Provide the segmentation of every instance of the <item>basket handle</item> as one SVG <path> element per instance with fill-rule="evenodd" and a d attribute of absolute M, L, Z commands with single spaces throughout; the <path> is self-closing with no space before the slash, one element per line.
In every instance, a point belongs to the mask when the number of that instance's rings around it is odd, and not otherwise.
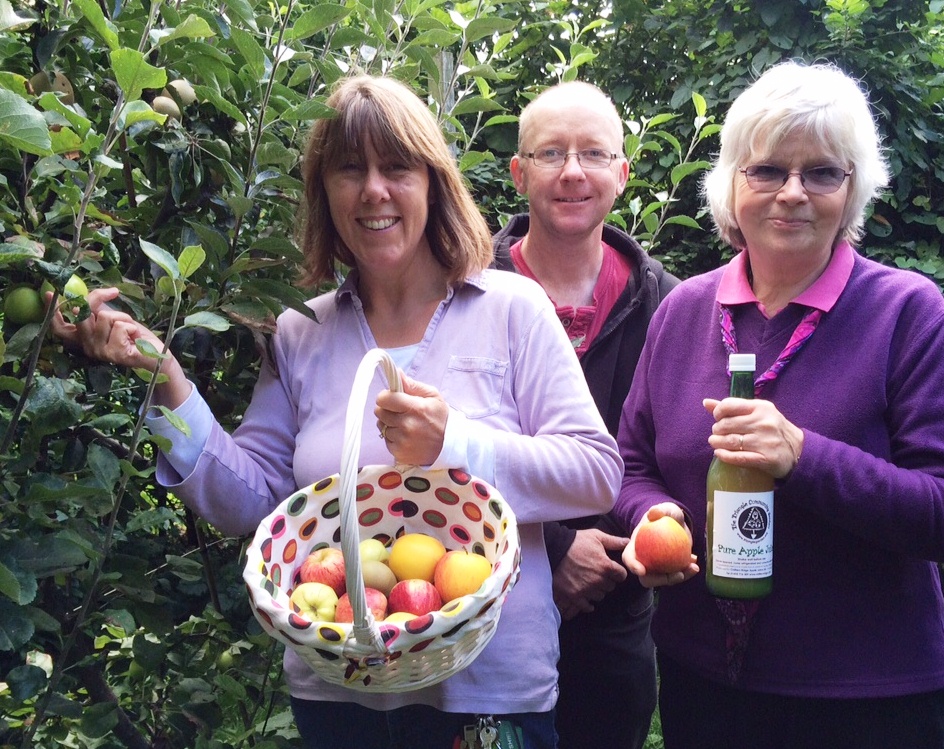
<path fill-rule="evenodd" d="M 391 392 L 402 392 L 403 388 L 399 370 L 390 355 L 382 349 L 374 348 L 366 354 L 359 365 L 354 378 L 346 415 L 344 441 L 342 450 L 339 493 L 341 546 L 345 561 L 347 591 L 351 602 L 353 615 L 353 632 L 358 642 L 371 647 L 378 652 L 387 652 L 379 628 L 367 604 L 359 548 L 359 534 L 356 507 L 356 493 L 359 456 L 362 433 L 363 418 L 370 386 L 377 366 L 382 366 Z"/>

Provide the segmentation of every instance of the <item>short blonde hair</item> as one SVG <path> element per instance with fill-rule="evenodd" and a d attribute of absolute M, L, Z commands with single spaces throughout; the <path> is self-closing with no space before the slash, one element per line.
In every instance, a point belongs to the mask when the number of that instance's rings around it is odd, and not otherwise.
<path fill-rule="evenodd" d="M 305 186 L 305 203 L 300 213 L 303 222 L 300 241 L 304 256 L 303 285 L 315 285 L 335 280 L 339 264 L 356 267 L 355 257 L 342 241 L 331 217 L 323 176 L 353 152 L 363 156 L 368 141 L 379 152 L 413 166 L 426 165 L 429 172 L 431 201 L 426 232 L 434 258 L 447 270 L 450 282 L 458 282 L 488 267 L 493 257 L 490 232 L 465 184 L 439 125 L 427 106 L 405 85 L 390 78 L 358 75 L 342 80 L 325 103 L 338 113 L 333 117 L 316 121 L 313 125 L 305 152 L 302 169 Z"/>
<path fill-rule="evenodd" d="M 856 81 L 832 64 L 807 64 L 791 61 L 773 66 L 736 98 L 729 110 L 720 135 L 720 152 L 713 167 L 704 179 L 703 190 L 720 238 L 740 250 L 746 245 L 734 215 L 735 184 L 739 168 L 771 154 L 786 136 L 799 132 L 832 153 L 852 174 L 839 234 L 836 238 L 855 243 L 862 238 L 867 205 L 880 195 L 889 178 L 888 166 L 883 153 L 877 128 L 866 94 Z"/>
<path fill-rule="evenodd" d="M 530 151 L 531 136 L 541 114 L 541 110 L 548 109 L 553 113 L 553 108 L 562 104 L 579 104 L 583 106 L 594 106 L 603 116 L 607 127 L 611 129 L 614 150 L 622 155 L 624 151 L 623 122 L 612 100 L 600 89 L 592 84 L 579 81 L 569 81 L 547 88 L 524 108 L 519 118 L 518 149 L 519 155 L 523 155 L 526 148 Z"/>

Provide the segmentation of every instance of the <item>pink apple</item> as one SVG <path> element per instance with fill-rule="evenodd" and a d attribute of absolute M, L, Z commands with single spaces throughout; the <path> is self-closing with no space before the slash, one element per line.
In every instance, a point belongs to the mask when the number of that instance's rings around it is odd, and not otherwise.
<path fill-rule="evenodd" d="M 419 616 L 440 609 L 443 604 L 442 598 L 432 583 L 426 580 L 414 578 L 400 581 L 391 590 L 389 598 L 389 611 L 394 612 L 408 612 Z"/>
<path fill-rule="evenodd" d="M 335 620 L 338 596 L 330 586 L 319 582 L 307 582 L 299 585 L 294 589 L 290 597 L 290 603 L 294 611 L 314 621 L 322 621 L 331 622 Z"/>
<path fill-rule="evenodd" d="M 346 591 L 345 565 L 343 553 L 337 548 L 325 547 L 314 551 L 305 559 L 299 570 L 299 576 L 302 582 L 321 582 L 332 588 L 339 597 Z"/>
<path fill-rule="evenodd" d="M 386 596 L 381 592 L 372 588 L 365 588 L 365 592 L 367 604 L 372 613 L 376 621 L 382 621 L 385 617 L 387 612 L 388 602 Z M 347 593 L 345 593 L 339 598 L 335 615 L 335 621 L 341 623 L 353 623 L 353 612 L 351 602 Z"/>

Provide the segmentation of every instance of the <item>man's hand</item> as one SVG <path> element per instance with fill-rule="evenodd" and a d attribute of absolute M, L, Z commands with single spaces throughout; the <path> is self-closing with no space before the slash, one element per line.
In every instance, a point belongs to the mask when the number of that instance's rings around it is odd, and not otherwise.
<path fill-rule="evenodd" d="M 619 583 L 626 579 L 627 571 L 623 566 L 609 557 L 607 551 L 621 552 L 629 539 L 610 535 L 597 529 L 577 530 L 575 540 L 553 574 L 553 597 L 563 619 L 568 620 L 581 613 L 594 611 L 594 604 L 598 602 Z"/>

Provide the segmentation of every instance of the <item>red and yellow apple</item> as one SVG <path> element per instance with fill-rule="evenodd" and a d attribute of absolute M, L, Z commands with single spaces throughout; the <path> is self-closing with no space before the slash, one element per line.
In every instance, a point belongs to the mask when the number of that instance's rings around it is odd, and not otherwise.
<path fill-rule="evenodd" d="M 394 586 L 398 582 L 395 575 L 388 565 L 383 562 L 375 560 L 362 561 L 362 573 L 365 585 L 367 587 L 376 589 L 388 595 Z"/>
<path fill-rule="evenodd" d="M 446 553 L 438 562 L 435 568 L 433 582 L 443 601 L 447 602 L 464 595 L 475 593 L 490 575 L 492 571 L 491 563 L 483 556 L 463 550 L 454 550 Z"/>
<path fill-rule="evenodd" d="M 313 621 L 323 621 L 330 622 L 335 621 L 337 607 L 339 599 L 335 591 L 329 586 L 320 582 L 304 582 L 297 586 L 293 591 L 290 597 L 290 603 L 293 611 Z"/>
<path fill-rule="evenodd" d="M 414 578 L 399 581 L 391 590 L 388 601 L 389 612 L 407 612 L 419 616 L 440 609 L 444 603 L 434 584 L 425 579 Z"/>
<path fill-rule="evenodd" d="M 384 620 L 387 614 L 388 606 L 388 601 L 386 596 L 381 592 L 372 588 L 365 588 L 365 595 L 367 604 L 377 622 Z M 335 615 L 335 621 L 341 623 L 353 623 L 353 614 L 352 605 L 348 594 L 346 593 L 339 597 Z"/>
<path fill-rule="evenodd" d="M 692 540 L 685 527 L 672 517 L 661 515 L 653 517 L 651 510 L 639 525 L 635 538 L 635 554 L 637 559 L 646 569 L 647 573 L 669 574 L 685 570 L 691 563 Z"/>
<path fill-rule="evenodd" d="M 432 582 L 436 565 L 440 558 L 445 555 L 446 549 L 438 539 L 423 533 L 406 533 L 395 540 L 390 550 L 389 566 L 399 581 L 414 579 L 419 579 Z"/>
<path fill-rule="evenodd" d="M 343 553 L 338 548 L 324 547 L 311 552 L 299 569 L 299 576 L 302 582 L 319 582 L 330 586 L 339 597 L 346 591 L 345 565 Z"/>

